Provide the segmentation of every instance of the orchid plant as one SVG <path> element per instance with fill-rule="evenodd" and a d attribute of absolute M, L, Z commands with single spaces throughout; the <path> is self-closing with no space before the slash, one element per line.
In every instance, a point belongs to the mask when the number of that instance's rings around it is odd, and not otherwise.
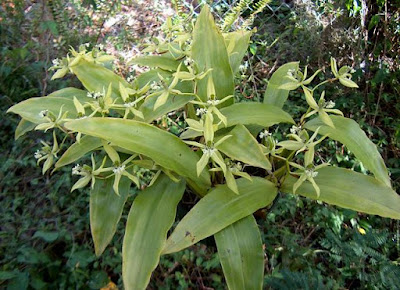
<path fill-rule="evenodd" d="M 142 55 L 131 60 L 129 64 L 146 66 L 150 69 L 135 78 L 125 79 L 111 70 L 112 58 L 97 47 L 81 46 L 76 52 L 73 48 L 65 58 L 54 62 L 54 80 L 71 73 L 79 79 L 85 89 L 64 88 L 45 97 L 31 98 L 13 106 L 7 111 L 20 115 L 22 119 L 16 130 L 16 138 L 34 129 L 53 136 L 53 144 L 43 143 L 44 147 L 35 153 L 38 163 L 43 163 L 43 174 L 75 163 L 71 173 L 79 177 L 71 190 L 90 187 L 90 221 L 96 256 L 100 256 L 115 234 L 131 185 L 138 189 L 128 217 L 122 251 L 123 261 L 122 273 L 125 289 L 145 289 L 161 256 L 182 250 L 210 236 L 214 236 L 222 266 L 229 289 L 263 289 L 264 255 L 260 232 L 253 214 L 257 210 L 268 207 L 280 193 L 294 193 L 313 199 L 362 212 L 400 220 L 400 196 L 392 189 L 387 169 L 377 149 L 355 121 L 345 117 L 319 88 L 324 83 L 338 81 L 344 86 L 352 88 L 358 87 L 351 79 L 351 68 L 344 66 L 338 70 L 336 61 L 332 57 L 331 68 L 333 79 L 311 86 L 320 70 L 307 79 L 307 66 L 302 73 L 298 61 L 283 65 L 271 76 L 262 103 L 254 102 L 235 103 L 234 77 L 247 50 L 252 31 L 242 30 L 222 33 L 214 21 L 208 7 L 204 6 L 194 26 L 188 28 L 169 19 L 164 27 L 164 36 L 145 48 Z M 314 155 L 321 142 L 328 137 L 347 146 L 372 174 L 366 175 L 320 162 Z M 307 112 L 301 116 L 291 116 L 282 109 L 290 91 L 300 89 L 304 93 Z M 175 219 L 176 209 L 184 194 L 196 194 L 200 199 L 168 236 Z M 157 122 L 162 118 L 174 116 L 181 112 L 187 125 L 185 131 L 177 136 Z M 284 140 L 276 140 L 273 126 L 280 123 L 292 124 L 292 128 L 284 134 Z M 78 165 L 90 155 L 90 164 Z M 142 179 L 144 171 L 150 179 Z"/>

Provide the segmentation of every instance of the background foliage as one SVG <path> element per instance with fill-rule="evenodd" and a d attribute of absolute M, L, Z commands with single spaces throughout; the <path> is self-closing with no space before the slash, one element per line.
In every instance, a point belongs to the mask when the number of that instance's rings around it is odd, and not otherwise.
<path fill-rule="evenodd" d="M 167 16 L 174 15 L 174 9 L 181 16 L 195 17 L 199 10 L 197 1 L 132 1 L 68 0 L 37 1 L 7 0 L 0 3 L 0 111 L 2 115 L 0 165 L 0 266 L 0 286 L 12 289 L 46 289 L 61 288 L 92 289 L 121 287 L 121 253 L 122 231 L 118 231 L 111 245 L 99 260 L 95 257 L 90 235 L 88 212 L 88 191 L 69 192 L 71 185 L 71 176 L 68 170 L 55 173 L 56 178 L 40 174 L 33 157 L 40 141 L 39 135 L 32 133 L 28 137 L 13 141 L 13 133 L 18 121 L 15 116 L 4 114 L 7 108 L 23 99 L 47 94 L 55 90 L 75 83 L 74 79 L 51 81 L 47 70 L 54 58 L 65 55 L 69 45 L 76 47 L 83 43 L 104 44 L 106 50 L 117 57 L 116 67 L 121 74 L 127 75 L 142 71 L 141 67 L 125 68 L 125 61 L 138 53 L 138 48 L 149 38 L 157 35 L 158 29 Z M 298 60 L 313 71 L 320 66 L 329 64 L 330 55 L 336 57 L 340 64 L 351 64 L 355 69 L 360 89 L 356 92 L 334 86 L 327 86 L 331 96 L 345 115 L 356 119 L 379 148 L 390 170 L 395 189 L 400 189 L 400 101 L 400 68 L 399 64 L 400 4 L 395 1 L 273 1 L 264 5 L 264 9 L 249 21 L 261 1 L 222 1 L 209 2 L 216 17 L 222 22 L 240 2 L 241 8 L 234 18 L 233 25 L 258 27 L 236 82 L 237 98 L 261 100 L 267 79 L 278 66 L 286 62 Z M 264 233 L 266 277 L 265 284 L 277 289 L 310 288 L 361 288 L 396 289 L 400 283 L 400 232 L 398 221 L 369 216 L 325 205 L 294 195 L 284 195 L 271 208 L 258 211 L 256 218 Z M 213 239 L 206 239 L 202 243 L 180 253 L 163 257 L 151 281 L 150 288 L 159 289 L 215 288 L 223 289 L 222 272 Z M 330 140 L 318 153 L 320 159 L 336 156 L 329 162 L 364 172 L 364 168 L 347 149 Z M 300 95 L 294 92 L 285 110 L 291 112 L 302 111 Z M 182 217 L 184 209 L 197 202 L 187 195 L 178 208 L 178 219 Z M 179 123 L 172 119 L 160 120 L 173 130 L 181 130 Z M 127 217 L 126 210 L 120 225 L 122 229 Z M 131 202 L 136 194 L 133 190 L 129 198 Z"/>

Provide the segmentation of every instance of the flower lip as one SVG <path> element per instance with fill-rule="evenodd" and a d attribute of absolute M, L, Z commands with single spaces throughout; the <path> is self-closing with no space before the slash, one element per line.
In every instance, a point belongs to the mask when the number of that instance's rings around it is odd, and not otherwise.
<path fill-rule="evenodd" d="M 318 172 L 317 172 L 312 169 L 307 169 L 306 168 L 305 173 L 308 178 L 314 178 L 318 176 Z"/>
<path fill-rule="evenodd" d="M 264 139 L 262 138 L 266 138 L 272 135 L 272 133 L 271 133 L 267 130 L 265 130 L 259 134 L 259 138 Z"/>
<path fill-rule="evenodd" d="M 47 110 L 43 110 L 39 112 L 39 116 L 43 118 L 47 116 L 49 111 L 50 110 L 45 109 Z"/>
<path fill-rule="evenodd" d="M 52 64 L 55 66 L 60 66 L 60 64 L 61 64 L 59 59 L 57 57 L 56 59 L 52 60 Z"/>
<path fill-rule="evenodd" d="M 324 107 L 328 109 L 331 109 L 335 107 L 335 102 L 331 101 L 328 101 L 325 105 Z"/>
<path fill-rule="evenodd" d="M 206 147 L 202 149 L 203 153 L 210 156 L 216 152 L 216 149 L 212 147 Z"/>
<path fill-rule="evenodd" d="M 78 164 L 76 164 L 72 169 L 72 174 L 75 175 L 79 175 L 81 173 L 82 167 Z"/>
<path fill-rule="evenodd" d="M 37 150 L 34 154 L 35 159 L 39 159 L 43 157 L 42 152 L 39 150 Z"/>
<path fill-rule="evenodd" d="M 125 171 L 125 165 L 120 165 L 122 166 L 116 167 L 114 168 L 113 171 L 114 174 L 120 174 Z"/>
<path fill-rule="evenodd" d="M 221 101 L 217 99 L 215 100 L 209 100 L 206 102 L 210 105 L 214 105 L 215 106 L 219 104 L 220 102 Z"/>
<path fill-rule="evenodd" d="M 196 109 L 196 115 L 199 116 L 200 116 L 207 113 L 207 109 L 203 108 L 200 108 Z"/>

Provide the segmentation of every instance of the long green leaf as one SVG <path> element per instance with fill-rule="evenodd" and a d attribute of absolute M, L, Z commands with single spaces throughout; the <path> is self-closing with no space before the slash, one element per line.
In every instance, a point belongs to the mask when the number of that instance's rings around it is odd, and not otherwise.
<path fill-rule="evenodd" d="M 248 125 L 259 125 L 265 127 L 269 127 L 273 125 L 281 122 L 294 124 L 294 121 L 290 115 L 281 109 L 277 107 L 271 105 L 259 103 L 247 102 L 249 103 L 239 103 L 220 109 L 221 113 L 227 118 L 228 126 L 231 126 L 239 124 Z"/>
<path fill-rule="evenodd" d="M 138 289 L 145 289 L 149 282 L 152 271 L 155 269 L 159 261 L 161 251 L 165 243 L 168 231 L 175 219 L 176 209 L 178 203 L 182 197 L 185 187 L 185 182 L 175 183 L 162 174 L 153 185 L 140 193 L 134 201 L 129 214 L 124 237 L 122 255 L 123 253 L 123 278 L 125 289 L 129 290 Z"/>
<path fill-rule="evenodd" d="M 263 168 L 267 170 L 271 170 L 271 165 L 268 159 L 264 155 L 260 146 L 256 139 L 255 139 L 244 125 L 236 125 L 234 129 L 225 134 L 227 135 L 231 135 L 231 137 L 224 141 L 222 144 L 218 145 L 218 149 L 224 153 L 228 156 L 235 160 L 241 161 L 252 166 Z M 220 138 L 216 139 L 217 143 Z"/>
<path fill-rule="evenodd" d="M 339 141 L 347 147 L 363 164 L 363 165 L 373 173 L 377 179 L 381 181 L 388 186 L 391 187 L 390 180 L 387 169 L 382 158 L 377 149 L 376 145 L 367 137 L 365 133 L 355 121 L 351 119 L 339 116 L 329 115 L 335 125 L 335 129 L 322 122 L 319 117 L 307 122 L 305 126 L 307 129 L 315 131 L 319 126 L 320 128 L 319 133 L 324 135 L 329 133 L 329 138 Z"/>
<path fill-rule="evenodd" d="M 143 112 L 145 122 L 150 123 L 158 118 L 163 116 L 172 111 L 178 110 L 186 105 L 190 101 L 194 99 L 194 96 L 188 96 L 170 95 L 168 98 L 166 103 L 155 110 L 153 109 L 157 98 L 155 97 L 146 100 L 139 109 Z"/>
<path fill-rule="evenodd" d="M 264 274 L 264 253 L 259 229 L 254 217 L 250 215 L 232 224 L 214 235 L 217 246 L 219 256 L 226 281 L 230 290 L 262 289 Z"/>
<path fill-rule="evenodd" d="M 77 116 L 77 112 L 73 103 L 73 100 L 68 98 L 54 97 L 39 97 L 35 98 L 31 98 L 21 102 L 9 108 L 7 112 L 11 112 L 20 115 L 24 119 L 28 121 L 33 123 L 38 124 L 46 122 L 40 115 L 41 111 L 47 110 L 51 112 L 57 116 L 61 109 L 61 107 L 63 112 L 69 111 L 68 117 L 72 117 L 72 118 Z"/>
<path fill-rule="evenodd" d="M 151 98 L 147 98 L 140 107 L 140 109 L 144 116 L 144 120 L 147 124 L 158 118 L 172 111 L 179 109 L 183 107 L 190 101 L 194 99 L 194 96 L 169 95 L 167 100 L 165 104 L 161 106 L 154 110 L 154 105 L 158 97 L 155 96 Z M 175 89 L 179 90 L 184 93 L 188 93 L 193 92 L 193 84 L 190 82 L 179 82 L 175 88 Z"/>
<path fill-rule="evenodd" d="M 22 136 L 28 132 L 32 130 L 36 127 L 36 124 L 35 124 L 24 119 L 21 119 L 21 120 L 18 125 L 15 131 L 15 140 Z"/>
<path fill-rule="evenodd" d="M 289 70 L 297 70 L 299 67 L 299 62 L 292 62 L 283 65 L 275 72 L 273 74 L 270 79 L 266 90 L 264 96 L 264 103 L 276 106 L 277 107 L 282 108 L 289 95 L 289 90 L 279 89 L 279 87 L 289 81 L 285 76 L 287 75 Z"/>
<path fill-rule="evenodd" d="M 114 118 L 88 118 L 69 122 L 65 124 L 66 128 L 110 141 L 115 145 L 140 154 L 147 156 L 163 167 L 170 170 L 174 171 L 180 175 L 191 179 L 201 190 L 200 194 L 205 194 L 210 185 L 210 177 L 208 171 L 203 171 L 199 178 L 197 177 L 196 168 L 196 164 L 199 160 L 198 155 L 189 149 L 187 145 L 177 137 L 172 134 L 151 125 L 136 121 Z"/>
<path fill-rule="evenodd" d="M 240 195 L 236 194 L 225 185 L 218 186 L 212 190 L 195 205 L 181 221 L 168 239 L 166 244 L 163 250 L 163 254 L 173 253 L 181 250 L 203 239 L 216 233 L 235 222 L 270 204 L 275 198 L 277 193 L 277 189 L 274 184 L 262 178 L 257 177 L 253 177 L 251 181 L 241 178 L 236 180 Z"/>
<path fill-rule="evenodd" d="M 117 225 L 121 217 L 123 209 L 129 193 L 131 182 L 128 178 L 123 177 L 120 181 L 119 188 L 120 196 L 116 195 L 113 189 L 113 179 L 111 178 L 104 180 L 97 180 L 93 189 L 90 193 L 90 224 L 92 236 L 94 243 L 96 256 L 100 256 L 112 239 L 116 231 Z"/>
<path fill-rule="evenodd" d="M 157 99 L 157 95 L 151 98 L 147 98 L 140 107 L 140 111 L 144 114 L 144 122 L 149 123 L 158 118 L 170 112 L 178 109 L 183 107 L 190 101 L 194 99 L 194 96 L 186 96 L 170 95 L 166 103 L 154 110 L 154 105 Z M 158 69 L 154 70 L 151 70 L 142 74 L 137 78 L 137 82 L 140 88 L 149 83 L 152 83 L 154 81 L 159 82 L 159 74 L 165 79 L 169 78 L 172 82 L 172 73 Z M 192 82 L 186 82 L 179 82 L 175 88 L 175 89 L 179 90 L 184 93 L 188 93 L 193 92 L 193 86 Z"/>
<path fill-rule="evenodd" d="M 400 196 L 390 188 L 381 182 L 370 176 L 368 176 L 346 169 L 334 167 L 328 167 L 318 170 L 318 176 L 314 178 L 316 183 L 320 189 L 320 196 L 318 199 L 328 203 L 353 210 L 396 219 L 400 219 Z M 313 199 L 317 198 L 313 186 L 308 182 L 304 182 L 296 192 L 296 193 Z M 297 178 L 289 176 L 283 184 L 282 191 L 292 193 L 293 184 L 296 182 Z"/>
<path fill-rule="evenodd" d="M 139 87 L 140 88 L 144 87 L 147 84 L 149 84 L 155 81 L 156 82 L 160 81 L 159 75 L 161 75 L 164 79 L 173 77 L 172 76 L 172 73 L 168 71 L 166 71 L 159 69 L 153 69 L 139 75 L 136 79 L 135 81 Z"/>
<path fill-rule="evenodd" d="M 243 58 L 247 50 L 252 32 L 253 31 L 245 31 L 236 31 L 223 34 L 228 52 L 230 64 L 234 75 L 238 72 L 238 70 Z"/>
<path fill-rule="evenodd" d="M 89 136 L 83 136 L 80 140 L 80 142 L 76 142 L 69 147 L 64 153 L 55 165 L 55 168 L 63 167 L 64 166 L 72 163 L 79 159 L 89 152 L 90 152 L 102 146 L 102 142 L 100 138 Z"/>
<path fill-rule="evenodd" d="M 176 71 L 178 67 L 180 62 L 176 60 L 169 55 L 164 54 L 162 55 L 156 55 L 142 56 L 136 57 L 130 61 L 129 60 L 129 64 L 135 64 L 143 66 L 146 66 L 154 68 L 160 68 L 166 70 L 172 71 Z"/>
<path fill-rule="evenodd" d="M 111 95 L 113 99 L 120 97 L 119 88 L 119 83 L 126 87 L 132 87 L 124 79 L 116 74 L 112 71 L 99 64 L 94 63 L 81 59 L 77 65 L 70 67 L 72 71 L 77 77 L 81 82 L 86 89 L 91 92 L 101 92 L 106 91 L 111 82 L 112 88 L 112 93 Z"/>
<path fill-rule="evenodd" d="M 212 74 L 215 86 L 216 96 L 219 100 L 234 93 L 233 73 L 229 61 L 229 59 L 223 36 L 217 27 L 211 14 L 209 7 L 205 4 L 196 22 L 193 33 L 192 57 L 195 61 L 200 71 L 207 71 L 208 69 L 212 69 L 211 76 Z M 198 90 L 198 94 L 202 100 L 207 100 L 207 77 L 200 81 L 199 80 Z"/>
<path fill-rule="evenodd" d="M 93 100 L 91 98 L 87 97 L 87 91 L 71 87 L 67 87 L 56 91 L 48 95 L 47 97 L 60 97 L 73 99 L 73 97 L 75 97 L 82 103 Z"/>
<path fill-rule="evenodd" d="M 69 111 L 68 117 L 73 118 L 77 117 L 77 112 L 75 107 L 73 103 L 73 97 L 75 97 L 82 103 L 84 103 L 91 100 L 91 99 L 87 97 L 87 92 L 79 89 L 69 87 L 59 90 L 58 90 L 45 97 L 30 98 L 15 105 L 9 108 L 7 112 L 11 112 L 19 115 L 23 118 L 30 122 L 35 124 L 39 124 L 45 122 L 39 114 L 41 111 L 48 110 L 54 114 L 54 115 L 58 115 L 62 107 L 63 112 Z"/>

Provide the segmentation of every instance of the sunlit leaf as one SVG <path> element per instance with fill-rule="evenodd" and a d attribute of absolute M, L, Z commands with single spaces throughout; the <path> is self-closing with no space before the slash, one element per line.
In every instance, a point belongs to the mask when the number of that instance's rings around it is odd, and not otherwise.
<path fill-rule="evenodd" d="M 22 118 L 18 125 L 15 131 L 15 140 L 22 136 L 28 132 L 33 130 L 37 125 Z"/>
<path fill-rule="evenodd" d="M 9 108 L 7 112 L 11 112 L 19 115 L 23 118 L 32 123 L 37 124 L 41 123 L 46 122 L 39 114 L 41 111 L 48 110 L 54 114 L 54 115 L 58 115 L 62 107 L 63 112 L 68 112 L 68 117 L 73 118 L 77 117 L 77 112 L 74 104 L 73 103 L 73 98 L 75 97 L 82 103 L 84 103 L 91 100 L 91 99 L 87 97 L 87 93 L 86 91 L 70 87 L 69 87 L 54 92 L 45 97 L 31 98 L 27 100 L 21 102 Z"/>
<path fill-rule="evenodd" d="M 339 77 L 339 82 L 343 85 L 350 88 L 359 88 L 359 87 L 355 82 L 348 78 L 344 77 Z"/>
<path fill-rule="evenodd" d="M 195 205 L 181 221 L 168 239 L 162 253 L 164 254 L 176 252 L 196 243 L 201 240 L 216 233 L 235 222 L 270 204 L 275 198 L 277 193 L 277 189 L 273 183 L 262 178 L 257 177 L 253 177 L 252 181 L 242 178 L 236 180 L 239 192 L 237 195 L 225 185 L 218 186 L 212 190 Z"/>
<path fill-rule="evenodd" d="M 190 179 L 197 184 L 198 188 L 200 194 L 205 194 L 210 184 L 210 179 L 208 171 L 203 171 L 199 178 L 197 177 L 196 164 L 199 160 L 198 155 L 194 152 L 182 141 L 177 137 L 170 133 L 151 125 L 136 121 L 113 118 L 89 118 L 85 119 L 72 121 L 65 124 L 68 129 L 80 132 L 96 137 L 102 138 L 111 142 L 115 145 L 137 153 L 147 156 L 163 167 L 170 170 L 174 171 L 180 175 Z"/>
<path fill-rule="evenodd" d="M 152 186 L 139 193 L 134 201 L 129 214 L 124 237 L 122 253 L 123 257 L 123 277 L 125 289 L 129 290 L 134 289 L 145 289 L 150 279 L 151 274 L 158 264 L 161 251 L 165 243 L 168 231 L 175 219 L 176 209 L 178 203 L 182 197 L 185 187 L 185 182 L 175 183 L 164 175 L 161 175 Z"/>
<path fill-rule="evenodd" d="M 56 164 L 55 165 L 56 168 L 58 168 L 72 163 L 76 161 L 82 157 L 86 154 L 102 146 L 102 142 L 101 139 L 95 137 L 89 136 L 85 136 L 81 138 L 79 142 L 77 141 L 68 148 L 60 158 Z"/>
<path fill-rule="evenodd" d="M 77 77 L 81 82 L 86 89 L 90 92 L 101 92 L 106 91 L 111 83 L 112 91 L 111 96 L 113 100 L 120 97 L 119 88 L 120 83 L 125 87 L 130 87 L 130 85 L 121 77 L 116 74 L 112 71 L 99 64 L 94 63 L 81 59 L 78 64 L 70 68 Z"/>
<path fill-rule="evenodd" d="M 375 176 L 378 179 L 388 186 L 391 187 L 387 169 L 382 158 L 377 149 L 376 145 L 369 139 L 365 133 L 355 121 L 351 119 L 339 116 L 330 115 L 329 117 L 333 122 L 335 128 L 326 125 L 320 118 L 316 118 L 306 123 L 305 126 L 307 129 L 315 131 L 319 126 L 320 128 L 319 133 L 323 135 L 329 134 L 329 138 L 339 141 L 343 144 L 362 162 L 364 166 L 372 172 Z"/>
<path fill-rule="evenodd" d="M 219 150 L 231 158 L 245 163 L 254 166 L 263 168 L 267 170 L 271 170 L 271 165 L 269 161 L 265 156 L 262 151 L 262 150 L 257 141 L 246 128 L 242 125 L 236 125 L 234 129 L 226 134 L 232 136 L 226 140 L 216 147 Z M 219 138 L 215 140 L 218 142 Z"/>
<path fill-rule="evenodd" d="M 140 107 L 140 111 L 144 114 L 144 122 L 149 123 L 158 118 L 170 112 L 184 107 L 187 103 L 195 98 L 194 96 L 188 95 L 183 96 L 179 95 L 170 94 L 165 104 L 155 109 L 153 108 L 158 97 L 147 98 Z M 193 84 L 190 82 L 179 82 L 175 88 L 183 93 L 188 93 L 193 92 Z M 158 71 L 152 71 L 147 73 L 147 77 L 140 78 L 140 84 L 145 86 L 145 80 L 150 82 L 155 81 L 159 81 Z M 172 74 L 164 72 L 162 76 L 166 78 L 167 77 L 172 77 Z"/>
<path fill-rule="evenodd" d="M 318 199 L 331 204 L 361 212 L 378 215 L 396 219 L 400 219 L 400 197 L 397 193 L 375 178 L 368 176 L 346 169 L 334 167 L 326 167 L 318 170 L 318 174 L 314 179 L 320 190 L 320 196 Z M 306 181 L 297 189 L 296 194 L 302 195 L 314 199 L 318 197 L 311 183 Z M 289 176 L 282 185 L 282 192 L 292 193 L 293 184 L 297 181 L 297 178 Z"/>
<path fill-rule="evenodd" d="M 248 102 L 244 103 L 239 103 L 220 109 L 221 113 L 226 117 L 228 122 L 228 126 L 231 126 L 239 124 L 248 125 L 252 124 L 255 125 L 259 125 L 265 127 L 269 127 L 275 124 L 282 123 L 282 122 L 295 124 L 291 116 L 280 108 L 267 104 Z"/>
<path fill-rule="evenodd" d="M 273 105 L 279 108 L 282 108 L 289 95 L 289 90 L 283 89 L 279 89 L 279 87 L 287 83 L 292 82 L 287 78 L 284 77 L 288 75 L 289 70 L 298 70 L 299 66 L 299 62 L 292 62 L 281 66 L 274 72 L 270 79 L 266 90 L 264 96 L 264 103 L 267 104 Z"/>
<path fill-rule="evenodd" d="M 166 70 L 172 71 L 176 71 L 180 63 L 180 62 L 176 60 L 171 56 L 167 54 L 164 54 L 160 55 L 152 55 L 142 56 L 136 57 L 130 61 L 129 62 L 128 64 L 137 64 L 137 65 L 159 68 Z"/>
<path fill-rule="evenodd" d="M 247 50 L 252 32 L 253 31 L 246 31 L 240 30 L 242 31 L 236 31 L 223 34 L 228 51 L 229 59 L 230 64 L 234 75 L 238 72 L 238 70 L 243 58 Z"/>
<path fill-rule="evenodd" d="M 192 56 L 200 71 L 207 71 L 208 69 L 212 69 L 211 74 L 215 84 L 216 96 L 218 99 L 222 99 L 234 93 L 233 73 L 229 62 L 229 58 L 222 33 L 220 32 L 215 23 L 208 6 L 204 6 L 196 22 L 193 33 Z M 207 78 L 205 78 L 198 83 L 198 94 L 203 101 L 207 100 Z M 228 105 L 229 101 L 223 104 Z"/>
<path fill-rule="evenodd" d="M 262 289 L 264 275 L 264 253 L 259 229 L 254 217 L 250 215 L 230 225 L 214 235 L 217 246 L 219 256 L 226 281 L 230 290 Z"/>
<path fill-rule="evenodd" d="M 55 115 L 58 115 L 62 107 L 63 112 L 68 112 L 68 117 L 77 117 L 77 113 L 72 99 L 57 97 L 39 97 L 37 98 L 31 98 L 21 102 L 9 108 L 7 112 L 11 112 L 20 115 L 24 119 L 35 124 L 39 124 L 47 122 L 40 114 L 41 111 L 47 110 L 51 112 Z"/>
<path fill-rule="evenodd" d="M 122 178 L 119 184 L 119 191 L 120 195 L 115 195 L 113 188 L 113 181 L 112 177 L 105 180 L 97 180 L 93 188 L 90 193 L 90 226 L 95 248 L 95 252 L 97 256 L 101 255 L 114 236 L 117 226 L 122 214 L 123 209 L 129 193 L 129 189 L 131 185 L 131 181 L 127 178 Z"/>

